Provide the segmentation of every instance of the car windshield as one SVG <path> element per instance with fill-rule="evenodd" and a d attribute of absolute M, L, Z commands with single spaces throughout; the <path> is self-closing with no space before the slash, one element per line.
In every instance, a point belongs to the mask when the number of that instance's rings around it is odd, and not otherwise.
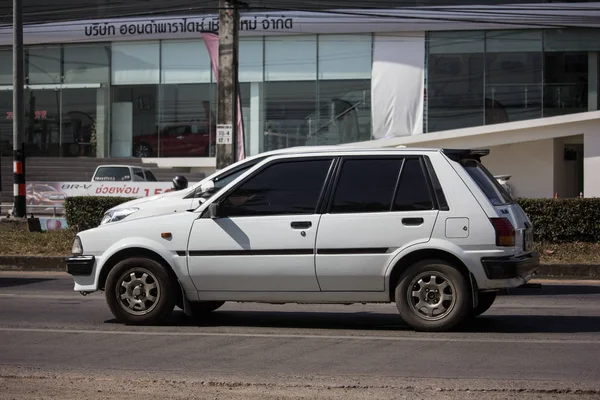
<path fill-rule="evenodd" d="M 506 205 L 515 201 L 498 182 L 488 170 L 478 161 L 471 159 L 461 160 L 461 164 L 494 206 Z"/>
<path fill-rule="evenodd" d="M 126 167 L 100 167 L 97 171 L 94 177 L 94 181 L 131 181 L 130 169 Z"/>

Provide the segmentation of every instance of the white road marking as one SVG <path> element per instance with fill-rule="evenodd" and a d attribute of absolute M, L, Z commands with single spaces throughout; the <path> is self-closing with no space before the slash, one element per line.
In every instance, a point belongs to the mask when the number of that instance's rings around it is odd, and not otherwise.
<path fill-rule="evenodd" d="M 600 339 L 522 339 L 500 338 L 476 338 L 468 337 L 460 338 L 426 337 L 384 336 L 363 336 L 341 335 L 318 335 L 284 334 L 236 333 L 205 332 L 131 331 L 103 330 L 63 329 L 29 328 L 16 328 L 0 327 L 0 332 L 27 333 L 76 334 L 107 335 L 161 336 L 214 337 L 233 337 L 256 338 L 290 339 L 333 340 L 353 340 L 376 341 L 421 342 L 444 342 L 467 343 L 509 343 L 532 344 L 556 344 L 561 345 L 570 344 L 575 345 L 579 344 L 584 345 L 600 345 Z"/>

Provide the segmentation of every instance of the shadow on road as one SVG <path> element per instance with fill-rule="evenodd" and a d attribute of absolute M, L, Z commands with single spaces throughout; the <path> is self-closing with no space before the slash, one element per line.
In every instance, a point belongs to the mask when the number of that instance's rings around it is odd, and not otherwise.
<path fill-rule="evenodd" d="M 180 311 L 176 311 L 166 325 L 184 327 L 256 327 L 280 329 L 312 329 L 382 331 L 401 331 L 412 330 L 409 326 L 405 324 L 397 314 L 362 312 L 357 313 L 260 311 L 217 311 L 201 319 L 190 318 Z M 528 315 L 484 315 L 463 324 L 457 331 L 463 333 L 591 333 L 600 332 L 600 316 L 550 316 Z M 114 320 L 109 320 L 105 323 L 118 323 Z"/>
<path fill-rule="evenodd" d="M 56 280 L 52 278 L 20 278 L 22 277 L 16 278 L 8 277 L 6 278 L 0 278 L 0 288 L 12 287 L 19 286 L 24 286 L 49 281 Z"/>
<path fill-rule="evenodd" d="M 538 288 L 525 289 L 523 288 L 510 289 L 507 295 L 514 296 L 546 296 L 571 295 L 600 294 L 600 285 L 557 285 L 545 284 Z"/>

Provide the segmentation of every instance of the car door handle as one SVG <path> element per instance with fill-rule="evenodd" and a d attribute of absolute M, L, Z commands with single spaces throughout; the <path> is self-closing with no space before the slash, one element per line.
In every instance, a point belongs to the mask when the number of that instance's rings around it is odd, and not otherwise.
<path fill-rule="evenodd" d="M 423 224 L 424 220 L 423 218 L 403 218 L 402 221 L 403 225 L 410 226 L 417 226 Z"/>
<path fill-rule="evenodd" d="M 307 229 L 311 227 L 312 226 L 312 222 L 308 221 L 303 221 L 301 222 L 291 222 L 291 227 L 294 229 Z"/>

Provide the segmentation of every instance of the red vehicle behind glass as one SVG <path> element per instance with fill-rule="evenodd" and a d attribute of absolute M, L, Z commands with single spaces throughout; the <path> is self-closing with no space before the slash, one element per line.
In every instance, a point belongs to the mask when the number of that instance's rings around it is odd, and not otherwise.
<path fill-rule="evenodd" d="M 216 135 L 216 128 L 215 119 L 211 111 L 209 102 L 204 102 L 205 117 L 203 121 L 174 123 L 163 128 L 157 133 L 133 137 L 133 156 L 138 158 L 147 157 L 152 157 L 203 156 L 208 157 L 215 145 Z"/>

